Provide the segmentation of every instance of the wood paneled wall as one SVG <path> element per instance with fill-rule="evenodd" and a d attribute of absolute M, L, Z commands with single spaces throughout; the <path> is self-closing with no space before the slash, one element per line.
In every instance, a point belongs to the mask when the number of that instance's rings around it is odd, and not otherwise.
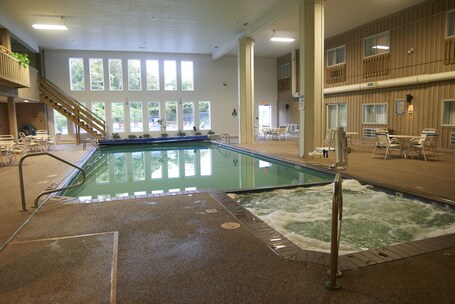
<path fill-rule="evenodd" d="M 430 74 L 455 71 L 455 64 L 444 64 L 446 33 L 446 24 L 447 12 L 455 8 L 455 0 L 428 0 L 418 5 L 364 25 L 329 39 L 325 40 L 325 51 L 344 45 L 346 46 L 346 54 L 345 77 L 336 82 L 331 81 L 325 82 L 325 88 L 329 88 L 425 74 Z M 401 134 L 418 135 L 423 128 L 436 128 L 440 133 L 439 148 L 454 148 L 449 145 L 450 133 L 455 131 L 455 127 L 441 127 L 443 100 L 455 100 L 455 79 L 429 83 L 335 94 L 325 94 L 324 99 L 325 104 L 339 102 L 347 102 L 348 120 L 347 130 L 360 133 L 352 139 L 372 144 L 376 139 L 366 139 L 362 137 L 363 128 L 387 127 Z M 388 73 L 381 73 L 365 76 L 365 70 L 363 52 L 363 43 L 365 38 L 389 30 L 390 38 L 390 50 L 388 58 Z M 367 125 L 362 123 L 363 105 L 367 103 L 386 103 L 388 107 L 388 125 Z M 413 114 L 396 114 L 396 99 L 405 99 L 407 94 L 411 94 L 413 98 L 411 103 L 414 108 Z M 321 119 L 326 120 L 325 114 Z"/>

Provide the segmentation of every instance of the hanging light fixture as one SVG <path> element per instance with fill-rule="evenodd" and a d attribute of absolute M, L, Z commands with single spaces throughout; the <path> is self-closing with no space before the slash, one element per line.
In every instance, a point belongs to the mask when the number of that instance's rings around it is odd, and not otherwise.
<path fill-rule="evenodd" d="M 290 37 L 279 37 L 275 36 L 276 32 L 274 28 L 273 30 L 273 35 L 271 39 L 270 40 L 270 41 L 279 42 L 291 42 L 295 41 L 295 39 Z"/>

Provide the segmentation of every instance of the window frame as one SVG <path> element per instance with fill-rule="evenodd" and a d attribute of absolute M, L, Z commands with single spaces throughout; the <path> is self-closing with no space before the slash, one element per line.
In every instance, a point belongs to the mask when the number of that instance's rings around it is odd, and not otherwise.
<path fill-rule="evenodd" d="M 182 129 L 186 131 L 191 130 L 193 130 L 193 127 L 196 126 L 195 115 L 195 110 L 196 110 L 194 101 L 183 101 L 181 105 L 182 105 Z M 191 126 L 188 125 L 187 127 L 185 124 L 185 105 L 188 104 L 189 104 L 192 109 L 192 121 L 193 125 Z"/>
<path fill-rule="evenodd" d="M 176 91 L 178 90 L 177 79 L 177 61 L 175 60 L 165 60 L 163 61 L 164 73 L 163 71 L 164 77 L 164 91 Z M 171 75 L 168 72 L 166 64 L 168 63 L 174 63 L 174 67 L 173 67 Z M 168 84 L 170 75 L 174 79 L 169 80 L 172 82 L 173 81 L 175 81 L 175 87 L 173 88 L 168 88 L 169 84 Z"/>
<path fill-rule="evenodd" d="M 146 90 L 149 91 L 159 91 L 160 89 L 160 61 L 156 59 L 147 59 L 146 62 Z M 149 77 L 154 77 L 152 76 L 156 76 L 157 80 L 157 88 L 150 88 L 149 85 Z M 156 65 L 157 71 L 156 69 L 152 69 L 150 72 L 148 69 L 156 66 L 152 63 L 156 63 Z M 153 75 L 156 74 L 152 72 L 157 72 L 157 75 Z"/>
<path fill-rule="evenodd" d="M 85 73 L 84 58 L 80 57 L 70 57 L 68 60 L 69 70 L 69 74 L 70 80 L 69 78 L 70 87 L 70 91 L 85 91 Z M 72 64 L 70 63 L 75 60 L 80 60 L 82 63 L 82 78 L 81 80 L 82 88 L 78 89 L 73 87 L 73 81 L 72 68 Z"/>
<path fill-rule="evenodd" d="M 362 104 L 362 124 L 381 125 L 387 125 L 388 123 L 388 104 L 386 103 L 366 103 Z M 368 106 L 385 106 L 385 112 L 384 110 L 385 116 L 385 122 L 369 121 L 365 121 L 365 107 Z"/>
<path fill-rule="evenodd" d="M 139 59 L 128 59 L 127 64 L 128 82 L 128 91 L 142 91 L 142 73 L 141 60 Z M 139 62 L 139 88 L 131 88 L 130 68 L 130 67 L 130 62 Z"/>
<path fill-rule="evenodd" d="M 336 108 L 336 120 L 335 125 L 336 123 L 336 128 L 341 127 L 343 127 L 346 131 L 347 125 L 348 116 L 347 113 L 347 102 L 338 102 L 334 103 L 328 103 L 326 106 L 326 125 L 327 129 L 334 129 L 333 127 L 331 128 L 329 126 L 329 107 L 331 106 L 335 106 Z M 344 106 L 345 107 L 345 111 L 344 112 L 346 117 L 345 118 L 345 124 L 344 126 L 341 122 L 340 124 L 341 117 L 340 117 L 343 112 L 340 112 L 340 105 Z"/>
<path fill-rule="evenodd" d="M 109 82 L 109 90 L 112 91 L 123 91 L 123 60 L 119 58 L 109 58 L 108 61 Z M 113 62 L 114 61 L 119 61 L 120 63 L 120 79 L 119 84 L 120 82 L 120 88 L 116 89 L 114 89 L 112 85 L 111 68 L 111 62 Z"/>
<path fill-rule="evenodd" d="M 133 133 L 139 132 L 143 132 L 144 130 L 143 108 L 143 103 L 140 101 L 130 101 L 128 105 L 129 111 L 130 132 Z M 140 127 L 139 129 L 134 129 L 133 131 L 134 118 L 135 116 L 132 110 L 135 108 L 131 106 L 136 104 L 140 105 L 139 106 L 140 111 L 140 115 L 136 116 L 140 118 L 140 122 L 137 123 L 141 126 Z"/>
<path fill-rule="evenodd" d="M 161 102 L 159 101 L 148 101 L 147 104 L 147 112 L 148 130 L 151 131 L 160 131 L 160 125 L 157 121 L 162 118 L 161 115 Z M 156 103 L 158 106 L 158 115 L 156 121 L 152 121 L 152 125 L 149 119 L 153 118 L 150 116 L 150 104 L 153 104 L 151 103 Z"/>
<path fill-rule="evenodd" d="M 198 120 L 197 123 L 199 127 L 199 130 L 211 130 L 212 128 L 212 105 L 211 101 L 203 100 L 202 101 L 198 101 L 197 108 L 197 116 Z M 201 119 L 201 114 L 200 108 L 201 110 L 201 103 L 207 103 L 208 105 L 208 119 L 209 123 L 208 126 L 201 126 L 201 121 L 203 121 L 203 119 Z M 207 112 L 203 112 L 201 113 L 206 113 Z"/>
<path fill-rule="evenodd" d="M 332 67 L 338 65 L 345 64 L 346 62 L 346 45 L 341 45 L 343 46 L 338 46 L 338 47 L 327 50 L 327 67 Z M 329 53 L 331 52 L 334 51 L 335 53 L 335 63 L 331 64 L 329 64 L 329 57 L 330 59 Z M 338 54 L 338 50 L 340 50 L 343 49 L 343 58 L 342 62 L 337 62 Z"/>
<path fill-rule="evenodd" d="M 192 60 L 184 60 L 180 61 L 180 67 L 181 89 L 183 91 L 194 91 L 194 64 Z M 183 77 L 187 74 L 186 73 L 187 67 L 186 67 L 183 65 L 187 63 L 191 63 L 191 80 L 187 79 L 191 82 L 191 88 L 185 88 L 184 84 L 185 83 L 183 82 L 188 80 Z"/>
<path fill-rule="evenodd" d="M 446 19 L 446 25 L 445 30 L 446 38 L 450 38 L 455 37 L 455 9 L 452 10 L 448 11 L 447 10 Z M 450 32 L 450 27 L 452 24 L 452 30 L 453 32 L 450 36 L 449 30 Z M 448 20 L 450 19 L 451 16 L 452 18 L 452 20 Z"/>
<path fill-rule="evenodd" d="M 390 31 L 385 31 L 380 33 L 366 37 L 363 41 L 363 58 L 367 58 L 380 55 L 383 54 L 390 53 Z M 378 46 L 378 42 L 377 41 L 378 37 L 380 37 L 384 35 L 385 33 L 387 36 L 387 49 L 376 48 L 376 50 L 384 50 L 382 51 L 378 51 L 373 54 L 366 55 L 366 48 L 367 40 L 371 39 L 375 39 L 374 43 Z M 370 48 L 374 49 L 374 46 Z"/>
<path fill-rule="evenodd" d="M 90 87 L 90 91 L 103 91 L 105 90 L 104 79 L 104 59 L 102 58 L 89 58 L 89 71 Z M 101 76 L 101 80 L 95 82 L 99 84 L 100 88 L 96 89 L 95 87 L 94 89 L 94 76 L 92 72 L 92 66 L 94 66 L 95 62 L 100 63 L 101 71 L 100 70 Z"/>
<path fill-rule="evenodd" d="M 114 133 L 122 133 L 126 132 L 126 119 L 125 106 L 125 102 L 121 101 L 115 101 L 110 103 L 111 110 L 110 112 L 111 116 L 111 120 L 112 126 L 111 126 L 113 134 Z M 120 130 L 114 130 L 114 118 L 117 118 L 113 116 L 113 105 L 115 104 L 122 104 L 123 108 L 123 129 L 119 131 Z"/>
<path fill-rule="evenodd" d="M 441 126 L 448 127 L 454 127 L 455 125 L 455 99 L 444 99 L 446 100 L 442 100 L 441 113 Z M 450 115 L 450 111 L 448 114 L 449 114 L 448 119 L 450 121 L 446 121 L 446 104 L 448 104 L 448 103 L 452 104 L 452 107 L 449 106 L 449 110 L 453 110 L 454 114 Z M 453 116 L 453 119 L 450 117 Z"/>

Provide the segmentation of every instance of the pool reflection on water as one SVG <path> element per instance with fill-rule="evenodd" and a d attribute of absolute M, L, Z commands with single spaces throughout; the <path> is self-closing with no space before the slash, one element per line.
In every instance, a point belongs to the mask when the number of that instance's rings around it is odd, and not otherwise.
<path fill-rule="evenodd" d="M 140 145 L 102 148 L 99 154 L 94 154 L 91 160 L 84 167 L 87 171 L 87 181 L 82 187 L 68 191 L 63 195 L 77 197 L 82 200 L 99 199 L 108 199 L 114 197 L 141 195 L 193 190 L 210 189 L 229 191 L 321 183 L 329 182 L 334 179 L 332 175 L 255 155 L 242 153 L 236 150 L 225 149 L 211 143 L 187 143 L 175 144 Z"/>

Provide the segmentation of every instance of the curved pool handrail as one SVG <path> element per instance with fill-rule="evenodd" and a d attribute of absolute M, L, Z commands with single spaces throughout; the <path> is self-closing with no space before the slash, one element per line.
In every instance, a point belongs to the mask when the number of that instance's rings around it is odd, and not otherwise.
<path fill-rule="evenodd" d="M 84 170 L 80 167 L 69 162 L 53 154 L 46 152 L 36 152 L 38 153 L 33 153 L 25 155 L 20 159 L 19 164 L 19 171 L 20 185 L 21 195 L 22 207 L 22 211 L 27 211 L 25 199 L 25 193 L 23 177 L 23 171 L 22 164 L 25 159 L 29 157 L 39 156 L 43 155 L 47 155 L 56 159 L 66 164 L 75 168 L 80 171 L 81 171 L 82 175 L 82 179 L 79 183 L 60 188 L 47 190 L 43 191 L 36 197 L 34 202 L 34 206 L 37 207 L 39 199 L 44 195 L 69 189 L 73 188 L 78 187 L 84 183 L 86 178 L 86 174 Z"/>

